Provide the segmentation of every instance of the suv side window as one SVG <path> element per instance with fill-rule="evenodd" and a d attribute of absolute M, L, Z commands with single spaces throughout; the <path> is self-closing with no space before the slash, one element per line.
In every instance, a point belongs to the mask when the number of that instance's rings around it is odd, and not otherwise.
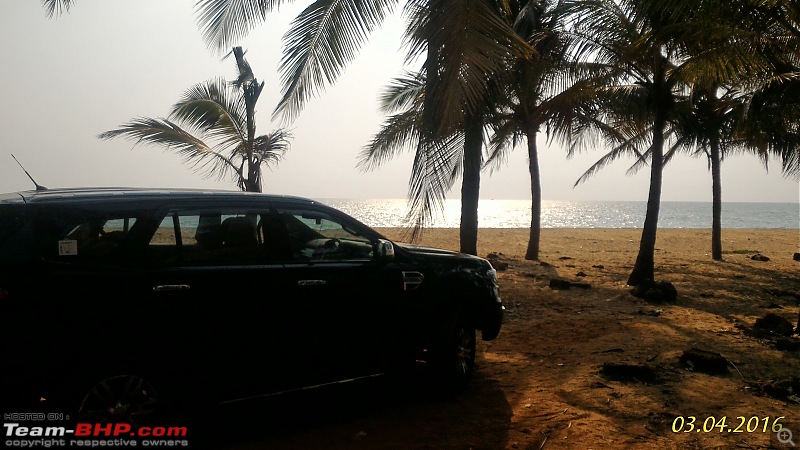
<path fill-rule="evenodd" d="M 285 242 L 285 235 L 264 234 L 270 216 L 268 212 L 260 212 L 221 210 L 171 212 L 164 218 L 149 244 L 150 260 L 157 264 L 218 265 L 268 264 L 288 259 L 288 253 L 281 254 L 274 241 Z"/>
<path fill-rule="evenodd" d="M 124 266 L 127 262 L 127 251 L 131 250 L 128 240 L 129 233 L 136 228 L 138 218 L 132 214 L 116 213 L 96 214 L 79 217 L 62 216 L 45 225 L 48 230 L 44 230 L 43 254 L 46 258 L 54 261 L 81 264 L 98 264 L 116 266 Z"/>
<path fill-rule="evenodd" d="M 373 245 L 370 239 L 366 237 L 353 226 L 338 218 L 320 211 L 283 208 L 277 211 L 277 217 L 286 229 L 288 233 L 288 238 L 292 251 L 292 260 L 296 262 L 344 261 L 367 261 L 372 259 L 373 253 Z"/>

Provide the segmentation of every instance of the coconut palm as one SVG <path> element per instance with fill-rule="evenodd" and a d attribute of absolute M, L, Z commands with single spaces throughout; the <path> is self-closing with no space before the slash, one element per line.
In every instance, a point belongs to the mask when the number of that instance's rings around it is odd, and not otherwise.
<path fill-rule="evenodd" d="M 538 261 L 539 255 L 541 228 L 541 189 L 537 139 L 540 132 L 546 127 L 549 138 L 557 137 L 570 138 L 559 133 L 571 129 L 567 122 L 577 121 L 582 111 L 579 105 L 585 87 L 577 76 L 582 66 L 571 65 L 566 53 L 567 45 L 566 37 L 561 28 L 562 17 L 557 3 L 545 0 L 533 0 L 516 4 L 520 8 L 514 11 L 514 28 L 521 38 L 526 39 L 535 51 L 533 58 L 518 58 L 510 61 L 506 68 L 498 77 L 499 88 L 491 123 L 494 133 L 491 141 L 492 153 L 488 162 L 496 167 L 505 161 L 508 151 L 524 138 L 526 142 L 531 183 L 531 216 L 530 233 L 525 259 Z"/>
<path fill-rule="evenodd" d="M 695 19 L 684 23 L 680 33 L 673 31 L 667 36 L 675 47 L 681 49 L 680 59 L 676 61 L 676 72 L 683 72 L 682 81 L 687 89 L 686 96 L 677 97 L 669 120 L 667 133 L 673 145 L 666 149 L 664 156 L 665 163 L 671 159 L 676 152 L 686 150 L 697 155 L 702 154 L 707 155 L 712 176 L 712 258 L 721 260 L 721 163 L 724 156 L 747 150 L 748 146 L 739 136 L 737 124 L 745 109 L 746 95 L 739 87 L 767 68 L 763 58 L 756 52 L 752 52 L 748 41 L 753 35 L 736 26 L 738 21 L 729 17 L 734 14 L 729 5 L 720 5 L 711 0 L 693 3 Z M 641 167 L 650 154 L 646 152 L 629 171 L 634 173 Z"/>
<path fill-rule="evenodd" d="M 780 158 L 786 176 L 798 176 L 797 151 L 800 140 L 797 132 L 798 110 L 783 104 L 779 109 L 772 105 L 766 108 L 762 100 L 763 92 L 742 90 L 732 85 L 705 87 L 695 83 L 690 100 L 690 109 L 684 114 L 679 114 L 672 126 L 674 132 L 681 136 L 679 143 L 695 154 L 707 156 L 712 179 L 712 260 L 722 260 L 722 194 L 721 167 L 724 159 L 736 154 L 755 153 L 766 167 L 771 156 Z"/>
<path fill-rule="evenodd" d="M 646 123 L 652 135 L 649 148 L 651 165 L 647 210 L 637 259 L 627 285 L 637 285 L 654 279 L 654 254 L 661 194 L 666 126 L 675 103 L 676 92 L 679 88 L 675 63 L 676 49 L 658 35 L 660 24 L 648 17 L 642 9 L 631 1 L 590 0 L 569 2 L 567 6 L 572 14 L 575 35 L 582 38 L 575 49 L 578 59 L 592 60 L 606 66 L 602 78 L 598 78 L 597 92 L 605 95 L 605 108 L 599 112 L 607 123 L 623 124 L 636 130 Z M 589 170 L 589 174 L 616 158 L 624 151 L 635 151 L 636 147 L 627 145 L 614 149 Z M 633 136 L 642 136 L 636 132 Z"/>
<path fill-rule="evenodd" d="M 738 8 L 733 5 L 715 5 L 713 1 L 705 3 L 714 7 L 705 13 L 712 23 L 704 25 L 724 24 L 711 39 L 696 42 L 688 47 L 694 55 L 706 54 L 715 50 L 738 66 L 736 71 L 694 84 L 695 97 L 693 113 L 703 127 L 696 130 L 699 147 L 708 155 L 712 176 L 713 207 L 712 220 L 712 259 L 722 260 L 721 217 L 721 162 L 726 155 L 736 152 L 752 152 L 759 156 L 766 168 L 770 156 L 781 160 L 784 175 L 800 177 L 800 160 L 798 156 L 798 110 L 797 91 L 800 87 L 798 67 L 800 52 L 800 34 L 798 27 L 800 7 L 781 2 L 759 2 L 741 1 Z"/>
<path fill-rule="evenodd" d="M 264 84 L 258 82 L 245 58 L 241 47 L 235 47 L 232 52 L 236 59 L 238 71 L 238 78 L 230 83 L 222 79 L 210 80 L 196 85 L 187 90 L 180 101 L 173 105 L 169 118 L 136 118 L 114 130 L 106 131 L 98 136 L 102 139 L 121 137 L 142 143 L 165 147 L 182 155 L 184 160 L 206 176 L 220 179 L 232 175 L 241 190 L 261 193 L 262 187 L 261 166 L 276 163 L 288 149 L 292 134 L 287 130 L 282 128 L 264 135 L 256 136 L 255 107 Z"/>
<path fill-rule="evenodd" d="M 713 209 L 712 216 L 712 259 L 722 259 L 721 232 L 721 163 L 724 156 L 740 152 L 755 152 L 766 165 L 771 155 L 781 159 L 785 176 L 797 176 L 797 112 L 795 96 L 763 96 L 765 86 L 784 91 L 792 86 L 790 75 L 774 73 L 782 65 L 769 61 L 778 57 L 784 58 L 783 68 L 792 67 L 786 63 L 786 50 L 796 55 L 797 47 L 791 45 L 790 33 L 764 34 L 770 26 L 755 23 L 751 2 L 720 3 L 715 0 L 705 0 L 692 3 L 690 20 L 683 20 L 679 28 L 667 27 L 665 35 L 681 53 L 676 72 L 691 92 L 690 97 L 676 98 L 667 131 L 673 144 L 664 155 L 665 163 L 678 151 L 688 149 L 696 154 L 707 154 L 712 176 Z M 587 173 L 592 173 L 622 152 L 610 153 Z M 630 171 L 638 170 L 650 154 L 646 151 Z M 759 110 L 767 97 L 774 100 L 766 113 Z M 790 23 L 776 20 L 773 15 L 768 19 L 763 16 L 759 19 L 767 22 Z"/>

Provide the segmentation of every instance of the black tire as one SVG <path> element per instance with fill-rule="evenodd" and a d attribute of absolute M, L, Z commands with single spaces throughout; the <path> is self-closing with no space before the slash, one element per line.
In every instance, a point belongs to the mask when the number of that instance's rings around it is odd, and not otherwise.
<path fill-rule="evenodd" d="M 433 387 L 440 393 L 447 395 L 454 394 L 464 390 L 469 383 L 474 371 L 476 351 L 476 330 L 460 315 L 453 319 L 442 337 L 438 339 L 439 342 L 432 346 L 429 363 L 433 380 Z"/>
<path fill-rule="evenodd" d="M 156 391 L 149 382 L 139 376 L 129 375 L 118 375 L 101 380 L 85 394 L 79 409 L 79 416 L 81 420 L 100 423 L 113 422 L 123 422 L 131 424 L 135 428 L 151 424 L 162 414 L 162 407 L 160 399 Z"/>
<path fill-rule="evenodd" d="M 102 380 L 93 386 L 84 396 L 78 412 L 78 419 L 83 422 L 96 423 L 128 423 L 133 431 L 146 427 L 166 426 L 175 427 L 184 427 L 187 434 L 175 437 L 181 439 L 186 438 L 195 445 L 201 444 L 205 448 L 215 448 L 217 440 L 216 430 L 219 423 L 218 408 L 211 400 L 204 398 L 188 399 L 180 397 L 190 403 L 182 404 L 174 398 L 175 389 L 166 389 L 167 398 L 162 397 L 146 379 L 133 375 L 116 375 Z M 210 395 L 207 391 L 198 389 L 193 392 Z"/>

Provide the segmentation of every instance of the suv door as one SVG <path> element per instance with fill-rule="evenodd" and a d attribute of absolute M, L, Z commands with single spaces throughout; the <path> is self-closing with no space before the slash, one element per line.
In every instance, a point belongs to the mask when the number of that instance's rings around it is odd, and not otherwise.
<path fill-rule="evenodd" d="M 377 242 L 372 231 L 345 216 L 311 206 L 276 206 L 274 221 L 281 225 L 292 257 L 285 265 L 284 275 L 290 286 L 292 294 L 290 298 L 296 312 L 292 326 L 308 330 L 303 346 L 309 349 L 313 372 L 320 383 L 369 376 L 381 373 L 399 360 L 413 361 L 403 350 L 406 344 L 404 331 L 401 326 L 408 323 L 409 305 L 404 305 L 402 276 L 398 266 L 392 262 L 379 261 L 374 255 Z"/>
<path fill-rule="evenodd" d="M 154 267 L 151 291 L 152 301 L 172 309 L 171 317 L 190 317 L 196 322 L 180 327 L 186 334 L 174 337 L 181 345 L 188 367 L 196 367 L 207 389 L 212 386 L 221 401 L 243 398 L 283 390 L 294 386 L 294 367 L 286 365 L 286 353 L 294 353 L 292 341 L 286 339 L 286 315 L 290 313 L 285 302 L 289 290 L 282 263 L 274 242 L 263 234 L 262 218 L 267 212 L 266 207 L 226 205 L 172 208 L 165 216 L 149 244 L 150 262 Z"/>

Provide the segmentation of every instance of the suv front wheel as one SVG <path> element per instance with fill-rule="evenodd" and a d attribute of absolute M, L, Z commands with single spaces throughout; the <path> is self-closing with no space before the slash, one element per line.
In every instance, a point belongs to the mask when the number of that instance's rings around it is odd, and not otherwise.
<path fill-rule="evenodd" d="M 453 320 L 449 329 L 430 350 L 429 364 L 436 388 L 446 394 L 455 393 L 464 389 L 469 382 L 474 371 L 476 350 L 476 329 L 468 323 L 462 315 L 457 315 Z"/>

